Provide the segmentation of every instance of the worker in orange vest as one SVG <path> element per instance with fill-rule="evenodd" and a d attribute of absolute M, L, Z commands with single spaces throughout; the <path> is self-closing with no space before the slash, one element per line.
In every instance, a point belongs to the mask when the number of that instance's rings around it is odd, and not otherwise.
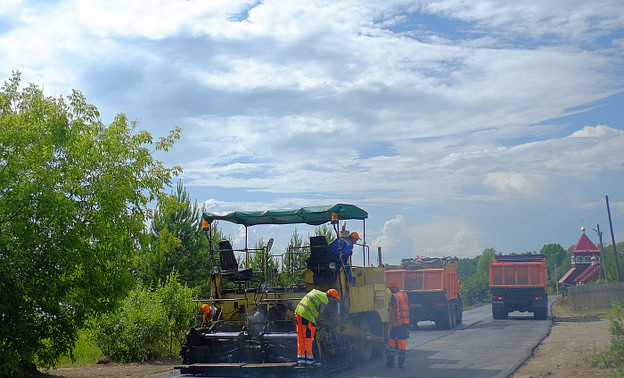
<path fill-rule="evenodd" d="M 212 306 L 208 304 L 203 304 L 202 307 L 202 326 L 204 326 L 208 324 L 213 318 L 216 314 L 216 309 Z"/>
<path fill-rule="evenodd" d="M 406 357 L 407 339 L 409 335 L 409 305 L 407 295 L 402 291 L 400 291 L 399 283 L 393 282 L 389 286 L 392 295 L 389 307 L 390 332 L 386 356 L 387 358 L 386 367 L 395 367 L 395 355 L 398 351 L 398 367 L 403 369 Z"/>

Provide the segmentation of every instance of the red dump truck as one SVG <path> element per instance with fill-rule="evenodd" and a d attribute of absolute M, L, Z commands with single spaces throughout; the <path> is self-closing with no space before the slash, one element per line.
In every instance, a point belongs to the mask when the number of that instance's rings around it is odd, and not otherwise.
<path fill-rule="evenodd" d="M 400 289 L 407 292 L 410 309 L 410 325 L 416 328 L 418 321 L 434 321 L 437 328 L 442 329 L 452 328 L 462 323 L 462 301 L 460 287 L 457 274 L 457 258 L 446 257 L 442 258 L 426 258 L 403 259 L 400 266 L 386 265 L 385 276 L 386 284 L 398 282 Z"/>
<path fill-rule="evenodd" d="M 496 257 L 489 267 L 490 275 L 490 289 L 492 296 L 492 314 L 494 319 L 506 319 L 509 313 L 514 311 L 533 312 L 535 319 L 547 319 L 548 311 L 546 263 L 546 258 L 542 255 L 502 255 Z"/>

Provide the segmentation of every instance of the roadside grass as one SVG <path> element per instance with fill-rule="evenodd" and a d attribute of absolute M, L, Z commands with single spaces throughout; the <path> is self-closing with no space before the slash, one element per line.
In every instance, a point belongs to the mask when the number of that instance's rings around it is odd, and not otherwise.
<path fill-rule="evenodd" d="M 575 309 L 570 305 L 569 301 L 569 297 L 563 296 L 556 301 L 554 305 L 560 308 L 564 313 L 569 314 L 576 317 L 597 317 L 605 319 L 609 319 L 616 314 L 613 308 L 601 308 L 597 309 L 588 307 L 580 309 Z"/>
<path fill-rule="evenodd" d="M 614 368 L 615 372 L 614 376 L 619 377 L 624 377 L 624 310 L 620 303 L 614 303 L 611 309 L 611 313 L 608 317 L 611 323 L 609 327 L 609 331 L 611 339 L 610 347 L 607 351 L 598 355 L 591 364 L 596 367 L 607 368 Z"/>
<path fill-rule="evenodd" d="M 87 336 L 85 331 L 80 331 L 78 340 L 73 351 L 73 359 L 69 356 L 64 356 L 58 361 L 57 367 L 68 367 L 85 366 L 97 363 L 98 360 L 103 357 L 103 353 L 101 351 Z"/>
<path fill-rule="evenodd" d="M 56 366 L 57 368 L 68 367 L 82 367 L 95 364 L 102 358 L 106 356 L 102 352 L 88 336 L 84 330 L 79 332 L 79 337 L 73 351 L 73 359 L 69 356 L 64 356 L 60 358 Z M 169 349 L 163 346 L 160 351 L 159 356 L 155 359 L 163 359 L 178 358 L 181 347 L 178 342 L 174 342 L 172 351 L 170 353 Z"/>

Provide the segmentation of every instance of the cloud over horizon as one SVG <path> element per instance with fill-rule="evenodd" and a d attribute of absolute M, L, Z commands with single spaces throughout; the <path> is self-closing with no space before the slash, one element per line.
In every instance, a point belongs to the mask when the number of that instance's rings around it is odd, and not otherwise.
<path fill-rule="evenodd" d="M 491 246 L 502 252 L 538 251 L 546 243 L 575 244 L 582 222 L 605 224 L 604 195 L 609 195 L 618 240 L 624 239 L 624 146 L 623 89 L 624 4 L 617 0 L 603 1 L 600 6 L 577 0 L 545 3 L 532 0 L 512 4 L 501 0 L 455 1 L 314 1 L 296 3 L 280 0 L 250 1 L 158 1 L 147 3 L 68 1 L 47 2 L 14 0 L 0 4 L 0 39 L 5 47 L 0 62 L 5 79 L 18 69 L 24 80 L 42 86 L 48 95 L 66 95 L 75 87 L 100 109 L 105 122 L 121 111 L 158 137 L 177 125 L 183 128 L 182 139 L 163 160 L 183 167 L 182 181 L 196 199 L 214 210 L 284 208 L 340 202 L 354 203 L 369 211 L 369 245 L 382 247 L 395 260 L 408 253 L 472 256 Z"/>

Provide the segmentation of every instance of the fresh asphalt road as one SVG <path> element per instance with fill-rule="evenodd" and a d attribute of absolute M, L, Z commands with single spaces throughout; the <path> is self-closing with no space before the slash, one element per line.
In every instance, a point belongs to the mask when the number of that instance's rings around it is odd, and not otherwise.
<path fill-rule="evenodd" d="M 532 313 L 512 312 L 507 320 L 493 320 L 491 313 L 491 306 L 487 305 L 463 312 L 463 324 L 451 330 L 435 330 L 433 323 L 423 322 L 416 331 L 410 331 L 407 348 L 407 357 L 404 369 L 385 367 L 385 359 L 381 358 L 333 376 L 343 378 L 406 377 L 509 377 L 531 355 L 532 351 L 549 332 L 552 322 L 551 316 L 546 320 L 534 320 Z M 549 309 L 556 298 L 549 297 Z"/>

